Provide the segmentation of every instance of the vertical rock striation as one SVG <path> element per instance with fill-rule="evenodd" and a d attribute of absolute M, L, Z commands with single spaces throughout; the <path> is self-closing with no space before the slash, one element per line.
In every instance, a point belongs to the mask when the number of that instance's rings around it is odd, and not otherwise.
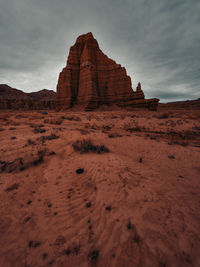
<path fill-rule="evenodd" d="M 158 103 L 158 99 L 145 100 L 143 92 L 139 82 L 136 92 L 133 91 L 130 77 L 126 74 L 126 70 L 113 60 L 109 58 L 101 51 L 97 42 L 91 32 L 78 37 L 75 44 L 70 49 L 66 67 L 60 72 L 57 88 L 57 109 L 68 109 L 74 106 L 81 107 L 88 111 L 93 110 L 104 104 L 109 105 L 115 104 L 122 107 L 127 106 L 142 107 L 156 107 Z"/>

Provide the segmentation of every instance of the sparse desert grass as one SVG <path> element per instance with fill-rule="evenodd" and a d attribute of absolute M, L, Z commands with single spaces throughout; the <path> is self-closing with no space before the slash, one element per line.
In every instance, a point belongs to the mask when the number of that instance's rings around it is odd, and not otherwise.
<path fill-rule="evenodd" d="M 42 116 L 33 116 L 28 118 L 30 119 L 28 120 L 40 120 L 45 118 Z"/>
<path fill-rule="evenodd" d="M 27 116 L 20 114 L 19 114 L 15 116 L 16 119 L 27 118 Z"/>
<path fill-rule="evenodd" d="M 76 121 L 81 121 L 81 118 L 77 116 L 72 116 L 64 117 L 66 116 L 61 116 L 60 119 L 63 120 L 68 120 L 73 121 L 71 120 Z"/>
<path fill-rule="evenodd" d="M 168 113 L 164 113 L 162 114 L 156 118 L 160 119 L 165 119 L 169 118 L 169 114 Z"/>
<path fill-rule="evenodd" d="M 111 116 L 111 119 L 116 119 L 120 118 L 116 115 Z"/>
<path fill-rule="evenodd" d="M 110 129 L 111 127 L 112 126 L 101 125 L 103 126 L 98 125 L 95 123 L 92 124 L 86 123 L 85 126 L 86 129 L 99 130 L 103 129 L 105 131 L 106 129 L 106 131 Z"/>
<path fill-rule="evenodd" d="M 42 133 L 46 132 L 46 130 L 39 127 L 35 127 L 33 130 L 34 133 Z"/>
<path fill-rule="evenodd" d="M 179 141 L 171 141 L 167 143 L 170 145 L 177 145 L 186 146 L 189 144 L 187 142 Z"/>
<path fill-rule="evenodd" d="M 45 153 L 46 155 L 46 150 L 40 150 L 39 152 L 38 150 L 37 157 L 37 158 L 31 163 L 36 166 L 37 165 L 43 162 L 44 158 Z"/>
<path fill-rule="evenodd" d="M 136 132 L 141 132 L 145 130 L 145 127 L 140 126 L 136 124 L 137 125 L 133 126 L 130 124 L 124 124 L 123 130 L 124 129 L 126 131 L 131 132 L 129 133 Z"/>
<path fill-rule="evenodd" d="M 89 134 L 89 131 L 88 131 L 84 129 L 78 129 L 82 135 L 86 135 Z"/>
<path fill-rule="evenodd" d="M 102 128 L 104 131 L 108 131 L 114 126 L 112 125 L 103 125 Z"/>
<path fill-rule="evenodd" d="M 75 141 L 72 145 L 74 149 L 76 152 L 85 153 L 91 152 L 101 154 L 107 152 L 109 152 L 109 150 L 106 146 L 102 145 L 96 145 L 92 144 L 91 140 L 87 139 L 89 140 L 79 140 Z"/>
<path fill-rule="evenodd" d="M 24 168 L 23 159 L 21 158 L 17 158 L 10 162 L 2 161 L 0 161 L 0 173 L 5 171 L 9 173 L 13 172 L 14 171 L 20 171 L 24 170 Z"/>
<path fill-rule="evenodd" d="M 88 256 L 90 261 L 95 262 L 98 260 L 99 255 L 99 251 L 97 250 L 93 250 L 89 252 Z"/>
<path fill-rule="evenodd" d="M 52 135 L 44 136 L 39 137 L 39 140 L 43 141 L 41 142 L 43 143 L 47 140 L 52 140 L 57 139 L 60 137 L 53 133 L 50 134 Z"/>
<path fill-rule="evenodd" d="M 27 144 L 30 145 L 35 145 L 35 142 L 31 139 L 30 138 L 27 140 Z"/>
<path fill-rule="evenodd" d="M 18 188 L 20 185 L 16 183 L 14 183 L 14 184 L 5 189 L 5 191 L 9 192 L 14 190 L 18 189 Z"/>
<path fill-rule="evenodd" d="M 193 130 L 200 131 L 200 126 L 196 125 L 192 128 L 195 129 Z"/>
<path fill-rule="evenodd" d="M 63 119 L 59 118 L 60 119 L 54 118 L 56 119 L 45 119 L 44 122 L 45 123 L 59 125 L 61 125 L 63 121 Z"/>
<path fill-rule="evenodd" d="M 50 134 L 52 135 L 42 136 L 39 137 L 35 140 L 33 140 L 30 138 L 27 139 L 27 144 L 24 146 L 30 145 L 34 145 L 38 144 L 38 142 L 43 144 L 46 142 L 44 141 L 58 139 L 59 137 L 59 136 L 53 133 Z"/>
<path fill-rule="evenodd" d="M 55 153 L 52 154 L 52 153 L 45 149 L 41 150 L 39 150 L 35 153 L 27 156 L 17 158 L 11 161 L 0 161 L 0 173 L 6 172 L 9 173 L 16 173 L 24 170 L 32 166 L 36 166 L 43 162 L 44 160 L 44 156 L 49 155 L 55 155 Z"/>
<path fill-rule="evenodd" d="M 124 120 L 120 119 L 120 111 L 117 119 L 111 119 L 111 113 L 107 113 L 107 117 L 99 121 L 93 117 L 90 122 L 85 119 L 87 115 L 80 113 L 81 123 L 63 119 L 63 125 L 56 125 L 44 124 L 44 120 L 31 121 L 20 119 L 22 126 L 16 126 L 16 131 L 9 131 L 10 124 L 6 126 L 0 125 L 5 130 L 0 133 L 2 145 L 0 149 L 0 170 L 0 188 L 2 192 L 1 223 L 2 240 L 5 239 L 8 249 L 2 248 L 2 266 L 8 262 L 8 255 L 18 255 L 19 249 L 13 245 L 13 233 L 22 251 L 28 251 L 28 265 L 57 265 L 67 262 L 75 266 L 81 264 L 83 260 L 87 266 L 99 266 L 104 264 L 104 254 L 108 264 L 130 266 L 139 265 L 166 266 L 171 263 L 182 266 L 186 264 L 193 266 L 199 265 L 195 260 L 198 255 L 199 227 L 184 227 L 186 217 L 188 225 L 198 226 L 199 213 L 198 209 L 199 197 L 199 179 L 200 124 L 198 120 L 194 121 L 188 120 L 189 124 L 179 124 L 175 118 L 157 119 L 159 115 L 166 111 L 155 114 L 156 118 L 147 119 L 149 112 L 138 111 L 135 118 L 130 119 L 129 113 Z M 156 257 L 154 250 L 160 251 L 160 242 L 154 242 L 158 236 L 156 228 L 159 219 L 159 236 L 164 236 L 165 244 L 170 244 L 171 248 L 163 251 Z M 59 118 L 63 116 L 79 115 L 79 113 L 68 112 L 48 114 L 46 118 Z M 80 147 L 76 153 L 72 145 L 77 139 L 79 145 L 82 139 L 90 139 L 85 148 Z M 181 245 L 175 241 L 182 228 L 181 241 L 185 244 L 188 240 L 188 236 L 192 238 L 191 244 L 183 249 Z M 96 145 L 103 145 L 110 149 L 111 153 L 97 154 Z M 11 266 L 19 259 L 19 266 L 26 264 L 26 257 L 12 257 Z M 34 127 L 47 129 L 46 133 L 33 134 Z M 88 121 L 92 125 L 96 123 L 97 130 L 83 128 Z M 102 125 L 114 126 L 108 132 L 102 133 Z M 28 235 L 21 235 L 19 228 L 26 228 Z M 166 226 L 169 231 L 173 226 L 173 235 L 166 233 Z M 109 235 L 110 228 L 117 237 Z M 134 250 L 137 254 L 135 258 L 130 256 Z M 176 127 L 173 127 L 171 121 L 176 121 Z M 17 136 L 17 140 L 9 140 L 13 136 Z M 48 223 L 48 232 L 43 230 Z M 102 233 L 97 243 L 99 230 Z M 99 119 L 103 118 L 101 113 L 93 112 L 99 114 Z M 155 227 L 149 230 L 149 223 Z M 106 223 L 106 227 L 102 227 L 102 221 Z M 124 124 L 127 124 L 127 131 L 124 130 Z M 135 214 L 130 213 L 132 209 L 136 210 Z M 79 223 L 80 218 L 84 218 L 83 222 Z M 74 213 L 76 222 L 72 221 Z M 78 240 L 74 234 L 79 233 Z M 6 169 L 1 173 L 1 167 Z M 38 249 L 39 256 L 35 257 Z M 28 125 L 34 123 L 33 128 Z M 188 146 L 183 148 L 187 141 Z M 23 164 L 20 164 L 20 156 Z"/>
<path fill-rule="evenodd" d="M 112 134 L 108 134 L 109 139 L 110 138 L 114 138 L 121 137 L 123 136 L 117 133 L 110 133 Z"/>

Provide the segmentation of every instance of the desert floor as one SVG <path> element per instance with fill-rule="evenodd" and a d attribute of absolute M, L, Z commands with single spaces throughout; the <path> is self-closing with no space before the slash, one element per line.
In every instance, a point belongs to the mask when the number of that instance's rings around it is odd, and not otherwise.
<path fill-rule="evenodd" d="M 156 112 L 144 110 L 131 111 L 65 112 L 48 111 L 48 115 L 38 111 L 0 111 L 0 267 L 29 266 L 115 266 L 119 267 L 140 266 L 200 266 L 200 111 L 173 110 L 169 111 L 160 110 Z"/>

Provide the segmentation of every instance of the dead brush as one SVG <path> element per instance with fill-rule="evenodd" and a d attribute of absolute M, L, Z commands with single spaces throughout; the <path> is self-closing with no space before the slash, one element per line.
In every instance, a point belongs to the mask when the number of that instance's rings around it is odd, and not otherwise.
<path fill-rule="evenodd" d="M 91 141 L 91 140 L 87 139 L 89 140 L 79 140 L 75 141 L 72 145 L 74 149 L 76 152 L 85 153 L 91 152 L 100 154 L 104 153 L 109 152 L 109 150 L 106 146 L 102 145 L 93 145 Z"/>
<path fill-rule="evenodd" d="M 165 119 L 169 118 L 169 114 L 165 113 L 162 114 L 156 118 L 160 119 Z"/>
<path fill-rule="evenodd" d="M 141 132 L 145 130 L 145 127 L 143 127 L 139 125 L 137 125 L 137 124 L 132 127 L 130 124 L 124 124 L 123 130 L 124 129 L 126 131 L 131 132 L 129 133 L 136 132 Z"/>
<path fill-rule="evenodd" d="M 45 119 L 44 122 L 45 123 L 59 125 L 61 125 L 63 121 L 63 119 L 59 118 L 54 118 L 52 119 Z"/>
<path fill-rule="evenodd" d="M 60 137 L 56 135 L 57 134 L 51 133 L 51 135 L 46 136 L 42 136 L 36 139 L 42 142 L 43 143 L 45 143 L 45 141 L 50 140 L 58 139 Z"/>

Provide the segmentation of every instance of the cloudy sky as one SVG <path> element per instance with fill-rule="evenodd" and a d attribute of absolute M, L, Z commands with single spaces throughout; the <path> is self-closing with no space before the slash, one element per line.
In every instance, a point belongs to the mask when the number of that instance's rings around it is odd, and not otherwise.
<path fill-rule="evenodd" d="M 200 97 L 200 0 L 0 0 L 0 83 L 5 83 L 13 87 L 21 89 L 27 92 L 36 91 L 44 88 L 56 90 L 57 81 L 59 73 L 66 64 L 68 54 L 70 46 L 74 44 L 77 36 L 91 31 L 97 40 L 102 51 L 118 63 L 125 67 L 132 80 L 134 90 L 139 80 L 142 84 L 146 97 L 158 97 L 163 102 L 188 99 L 195 99 Z"/>

